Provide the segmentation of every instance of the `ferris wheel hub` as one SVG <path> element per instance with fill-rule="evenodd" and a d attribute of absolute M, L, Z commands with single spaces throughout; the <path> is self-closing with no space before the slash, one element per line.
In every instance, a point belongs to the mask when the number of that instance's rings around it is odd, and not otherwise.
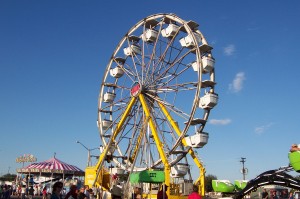
<path fill-rule="evenodd" d="M 141 83 L 135 82 L 132 87 L 130 91 L 130 93 L 132 97 L 136 97 L 141 93 L 142 87 L 140 84 Z"/>

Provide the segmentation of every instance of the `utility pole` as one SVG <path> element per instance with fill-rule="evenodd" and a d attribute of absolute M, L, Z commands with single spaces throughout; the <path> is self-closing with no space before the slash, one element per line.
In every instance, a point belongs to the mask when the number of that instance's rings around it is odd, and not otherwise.
<path fill-rule="evenodd" d="M 244 166 L 245 161 L 246 163 L 246 158 L 241 157 L 240 163 L 241 161 L 242 165 L 242 169 L 241 173 L 243 174 L 243 180 L 245 180 L 245 176 L 247 172 L 246 170 L 247 170 Z"/>

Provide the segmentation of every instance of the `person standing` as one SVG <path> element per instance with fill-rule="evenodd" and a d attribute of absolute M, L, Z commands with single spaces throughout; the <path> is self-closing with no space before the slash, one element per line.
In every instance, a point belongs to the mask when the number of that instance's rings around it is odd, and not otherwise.
<path fill-rule="evenodd" d="M 203 198 L 199 195 L 198 190 L 199 192 L 198 186 L 194 185 L 193 184 L 193 189 L 192 193 L 188 196 L 188 199 L 201 199 Z"/>
<path fill-rule="evenodd" d="M 76 185 L 71 185 L 70 188 L 69 192 L 67 193 L 64 199 L 77 199 L 78 195 L 77 194 L 77 189 Z"/>
<path fill-rule="evenodd" d="M 9 188 L 7 185 L 6 187 L 4 187 L 2 195 L 3 197 L 3 199 L 9 199 L 10 195 L 9 191 L 10 193 Z"/>
<path fill-rule="evenodd" d="M 55 182 L 53 186 L 51 197 L 51 199 L 62 199 L 61 194 L 61 192 L 63 188 L 63 183 L 61 182 Z"/>
<path fill-rule="evenodd" d="M 138 191 L 138 187 L 134 187 L 133 193 L 132 194 L 131 199 L 137 199 Z"/>
<path fill-rule="evenodd" d="M 89 199 L 95 199 L 93 190 L 91 189 L 89 189 Z"/>
<path fill-rule="evenodd" d="M 85 188 L 84 193 L 86 195 L 87 199 L 89 199 L 90 198 L 89 185 L 85 185 L 84 188 Z"/>
<path fill-rule="evenodd" d="M 85 189 L 85 187 L 81 187 L 80 190 L 79 194 L 78 195 L 78 199 L 87 199 L 87 197 L 84 193 Z"/>
<path fill-rule="evenodd" d="M 21 189 L 21 199 L 25 199 L 26 189 L 26 185 L 23 185 Z"/>
<path fill-rule="evenodd" d="M 34 196 L 38 196 L 38 185 L 35 185 L 34 188 Z"/>
<path fill-rule="evenodd" d="M 3 190 L 3 186 L 1 184 L 0 186 L 0 199 L 2 199 Z"/>
<path fill-rule="evenodd" d="M 18 184 L 17 187 L 17 198 L 20 198 L 21 196 L 22 185 L 20 184 Z"/>
<path fill-rule="evenodd" d="M 271 199 L 278 199 L 277 192 L 276 190 L 273 190 L 271 195 Z"/>
<path fill-rule="evenodd" d="M 293 192 L 290 192 L 289 194 L 289 198 L 287 199 L 294 199 L 294 197 Z"/>
<path fill-rule="evenodd" d="M 132 194 L 131 199 L 141 199 L 142 197 L 142 189 L 140 187 L 136 186 L 135 188 L 134 186 L 134 190 Z"/>
<path fill-rule="evenodd" d="M 44 187 L 42 191 L 42 199 L 47 199 L 47 187 Z"/>
<path fill-rule="evenodd" d="M 33 187 L 31 185 L 28 191 L 28 193 L 29 199 L 33 199 L 34 191 Z"/>
<path fill-rule="evenodd" d="M 158 191 L 157 195 L 157 199 L 168 199 L 168 196 L 166 192 L 167 192 L 168 186 L 165 184 L 163 184 L 160 191 Z"/>
<path fill-rule="evenodd" d="M 17 195 L 16 194 L 16 184 L 12 184 L 12 192 L 11 196 Z"/>
<path fill-rule="evenodd" d="M 266 189 L 263 189 L 262 195 L 262 199 L 268 199 L 269 195 L 268 197 L 268 191 L 267 193 Z"/>

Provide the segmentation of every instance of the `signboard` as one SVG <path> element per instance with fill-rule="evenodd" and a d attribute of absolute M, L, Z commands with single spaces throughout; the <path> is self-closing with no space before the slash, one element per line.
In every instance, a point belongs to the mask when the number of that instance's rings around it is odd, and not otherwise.
<path fill-rule="evenodd" d="M 31 154 L 23 154 L 25 155 L 16 158 L 16 162 L 18 163 L 31 162 L 36 162 L 37 160 L 38 159 Z"/>

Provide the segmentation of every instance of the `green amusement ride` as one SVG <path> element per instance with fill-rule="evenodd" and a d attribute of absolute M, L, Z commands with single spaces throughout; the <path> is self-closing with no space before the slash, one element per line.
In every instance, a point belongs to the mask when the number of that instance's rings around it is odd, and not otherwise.
<path fill-rule="evenodd" d="M 278 185 L 286 187 L 295 189 L 296 190 L 300 190 L 300 181 L 294 177 L 286 173 L 290 171 L 295 171 L 300 173 L 300 148 L 298 144 L 297 150 L 290 151 L 288 155 L 289 161 L 289 165 L 285 167 L 281 167 L 278 169 L 271 170 L 264 172 L 253 179 L 248 181 L 246 180 L 235 180 L 234 185 L 228 180 L 212 180 L 212 186 L 214 191 L 227 195 L 232 195 L 233 198 L 238 199 L 242 198 L 246 195 L 255 190 L 259 187 L 267 185 Z"/>

